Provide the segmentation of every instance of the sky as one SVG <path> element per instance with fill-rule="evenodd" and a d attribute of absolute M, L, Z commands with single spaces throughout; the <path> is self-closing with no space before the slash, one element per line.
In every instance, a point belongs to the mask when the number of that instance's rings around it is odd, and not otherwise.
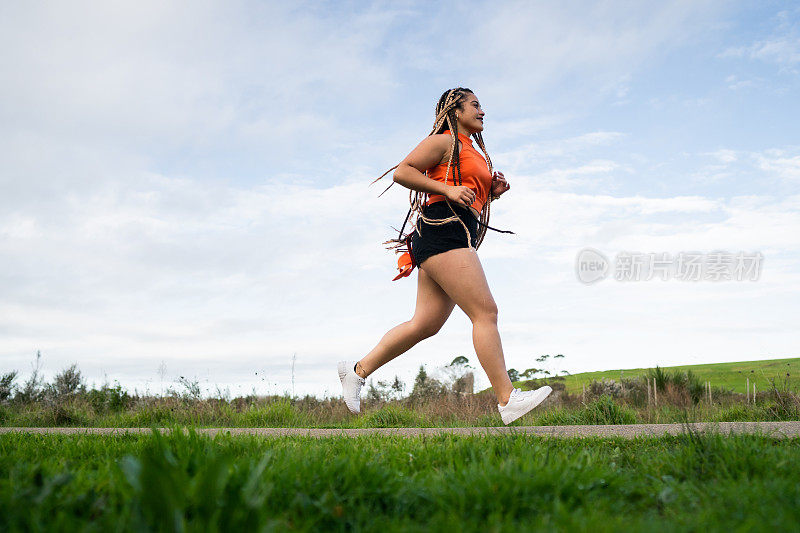
<path fill-rule="evenodd" d="M 483 136 L 495 169 L 504 173 L 512 188 L 491 207 L 491 225 L 516 234 L 488 233 L 478 252 L 499 310 L 498 323 L 508 368 L 529 369 L 542 354 L 564 354 L 549 371 L 561 372 L 798 357 L 800 300 L 800 6 L 794 1 L 732 2 L 693 0 L 646 2 L 212 2 L 3 2 L 0 11 L 0 373 L 18 370 L 20 383 L 30 374 L 38 350 L 46 379 L 75 362 L 91 385 L 117 381 L 130 390 L 160 394 L 182 377 L 198 381 L 205 393 L 339 396 L 336 361 L 363 358 L 389 329 L 413 316 L 417 272 L 395 282 L 396 256 L 381 244 L 395 235 L 408 209 L 408 191 L 397 185 L 378 198 L 391 176 L 370 187 L 370 182 L 405 157 L 431 130 L 437 98 L 449 87 L 472 88 L 486 113 Z M 617 254 L 761 254 L 757 280 L 616 279 L 613 273 L 593 284 L 579 280 L 576 259 L 584 248 L 596 249 L 615 269 Z M 472 347 L 470 320 L 457 308 L 443 329 L 374 373 L 372 379 L 412 381 L 421 364 L 434 373 L 461 354 L 476 368 L 476 387 L 489 386 Z"/>

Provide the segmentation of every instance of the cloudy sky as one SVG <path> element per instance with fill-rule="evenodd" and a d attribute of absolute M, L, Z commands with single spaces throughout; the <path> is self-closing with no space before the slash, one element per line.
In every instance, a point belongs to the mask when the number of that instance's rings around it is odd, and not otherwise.
<path fill-rule="evenodd" d="M 473 88 L 486 112 L 484 138 L 496 169 L 504 172 L 513 189 L 492 207 L 492 225 L 517 234 L 488 233 L 479 253 L 500 311 L 499 324 L 509 368 L 527 369 L 542 354 L 565 354 L 558 370 L 588 370 L 800 356 L 796 317 L 800 312 L 800 8 L 792 1 L 729 2 L 692 0 L 647 2 L 446 2 L 432 8 L 427 2 L 3 2 L 0 12 L 0 372 L 18 369 L 24 380 L 39 349 L 46 378 L 75 361 L 92 383 L 117 380 L 128 388 L 157 392 L 182 376 L 199 380 L 205 391 L 230 390 L 231 394 L 292 392 L 292 357 L 295 394 L 339 395 L 336 361 L 364 356 L 389 328 L 412 317 L 417 274 L 392 283 L 397 258 L 382 246 L 407 213 L 408 195 L 398 184 L 382 197 L 370 181 L 398 162 L 430 131 L 436 99 L 449 87 Z M 757 281 L 618 281 L 612 276 L 589 286 L 576 277 L 576 256 L 588 246 L 614 260 L 617 253 L 758 252 L 764 256 Z M 374 374 L 375 379 L 412 378 L 421 363 L 432 370 L 463 354 L 476 366 L 468 318 L 457 309 L 444 329 Z"/>

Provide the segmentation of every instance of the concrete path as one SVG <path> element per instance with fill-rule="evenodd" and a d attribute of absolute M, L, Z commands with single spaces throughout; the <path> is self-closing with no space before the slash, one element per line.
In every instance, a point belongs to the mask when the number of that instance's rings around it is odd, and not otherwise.
<path fill-rule="evenodd" d="M 447 428 L 375 428 L 353 429 L 269 428 L 196 428 L 197 433 L 213 436 L 220 433 L 235 435 L 253 435 L 267 437 L 285 437 L 290 436 L 317 437 L 379 435 L 404 437 L 427 436 L 446 434 L 465 435 L 497 435 L 520 434 L 555 437 L 656 437 L 669 434 L 674 435 L 685 433 L 687 428 L 699 432 L 718 432 L 722 434 L 762 434 L 768 436 L 782 438 L 791 437 L 796 438 L 800 437 L 800 420 L 786 422 L 737 422 L 670 424 L 600 425 L 489 427 Z M 150 434 L 151 428 L 26 428 L 0 427 L 0 433 L 20 432 L 38 434 L 116 435 L 125 434 Z"/>

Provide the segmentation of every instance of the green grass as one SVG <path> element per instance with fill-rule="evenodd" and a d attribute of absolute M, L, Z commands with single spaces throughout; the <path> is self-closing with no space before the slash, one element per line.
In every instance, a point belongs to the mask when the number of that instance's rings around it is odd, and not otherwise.
<path fill-rule="evenodd" d="M 755 382 L 757 391 L 764 391 L 770 388 L 769 378 L 774 378 L 776 383 L 783 383 L 786 378 L 791 389 L 800 386 L 800 358 L 766 360 L 677 366 L 661 368 L 668 371 L 691 371 L 703 382 L 710 381 L 712 386 L 727 389 L 744 394 L 748 378 L 751 385 Z M 622 369 L 579 373 L 565 377 L 564 383 L 568 392 L 573 393 L 581 392 L 582 386 L 594 380 L 629 378 L 646 375 L 648 369 L 644 368 Z"/>
<path fill-rule="evenodd" d="M 80 405 L 55 407 L 40 404 L 0 406 L 0 427 L 166 427 L 177 426 L 204 427 L 304 427 L 327 428 L 413 427 L 452 427 L 503 426 L 493 401 L 484 408 L 466 412 L 457 412 L 452 405 L 437 403 L 413 408 L 400 403 L 391 403 L 379 406 L 367 406 L 361 415 L 353 415 L 342 405 L 332 412 L 310 410 L 287 399 L 278 399 L 265 404 L 250 405 L 238 410 L 226 404 L 168 402 L 163 405 L 134 406 L 129 410 L 117 413 L 97 414 Z M 661 405 L 657 407 L 633 406 L 605 395 L 595 399 L 566 405 L 545 405 L 520 418 L 514 425 L 630 424 L 719 421 L 775 421 L 800 419 L 800 404 L 795 400 L 781 403 L 765 394 L 755 405 L 736 401 L 710 405 L 704 402 L 689 406 Z"/>
<path fill-rule="evenodd" d="M 209 437 L 180 433 L 137 436 L 53 436 L 18 434 L 0 435 L 0 531 L 415 531 L 449 529 L 468 531 L 545 530 L 641 531 L 732 530 L 793 530 L 800 521 L 800 441 L 772 439 L 764 436 L 688 436 L 632 439 L 548 439 L 522 435 L 496 436 L 376 437 L 314 439 L 306 438 Z"/>

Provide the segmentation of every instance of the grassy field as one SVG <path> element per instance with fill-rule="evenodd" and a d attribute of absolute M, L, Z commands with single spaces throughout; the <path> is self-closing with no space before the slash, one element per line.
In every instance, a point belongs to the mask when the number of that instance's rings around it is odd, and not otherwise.
<path fill-rule="evenodd" d="M 702 381 L 710 381 L 713 387 L 720 387 L 744 394 L 748 378 L 751 385 L 755 382 L 757 391 L 763 391 L 770 388 L 769 378 L 774 378 L 781 381 L 788 378 L 790 388 L 800 387 L 800 358 L 782 359 L 691 365 L 668 367 L 661 367 L 669 371 L 691 371 Z M 633 378 L 647 374 L 647 368 L 622 369 L 580 373 L 565 377 L 566 390 L 571 393 L 581 392 L 582 386 L 594 380 L 609 379 Z"/>
<path fill-rule="evenodd" d="M 0 406 L 0 427 L 169 427 L 174 425 L 200 427 L 307 427 L 332 428 L 503 426 L 493 397 L 484 395 L 459 398 L 444 398 L 417 406 L 409 406 L 398 402 L 380 405 L 367 405 L 361 416 L 352 415 L 339 399 L 311 409 L 288 398 L 274 398 L 265 403 L 248 405 L 239 410 L 227 403 L 191 402 L 168 398 L 120 412 L 96 413 L 79 403 L 73 406 L 39 404 L 5 407 Z M 736 402 L 726 404 L 664 405 L 657 407 L 635 407 L 602 395 L 583 404 L 565 405 L 555 403 L 538 408 L 516 421 L 515 425 L 633 424 L 646 423 L 766 421 L 800 420 L 800 403 L 795 396 L 782 403 L 772 399 L 762 398 L 755 405 Z"/>
<path fill-rule="evenodd" d="M 30 379 L 23 384 L 14 384 L 15 372 L 0 374 L 0 426 L 143 427 L 169 427 L 175 425 L 201 427 L 318 427 L 322 428 L 498 426 L 502 424 L 494 395 L 489 391 L 473 394 L 457 386 L 459 382 L 443 383 L 429 377 L 417 378 L 410 394 L 400 397 L 387 396 L 369 385 L 363 399 L 361 416 L 353 416 L 340 398 L 261 396 L 203 398 L 192 384 L 182 393 L 173 391 L 167 396 L 132 396 L 118 384 L 89 389 L 81 385 L 80 371 L 71 366 L 48 383 Z M 609 371 L 568 376 L 566 382 L 549 380 L 555 390 L 547 402 L 515 423 L 522 425 L 617 424 L 722 421 L 771 421 L 800 419 L 800 396 L 797 389 L 800 359 L 731 363 L 651 370 Z M 730 390 L 746 375 L 757 385 L 757 398 Z M 652 380 L 635 376 L 639 371 L 655 378 L 657 394 L 651 394 Z M 542 386 L 543 380 L 520 383 L 525 388 Z M 776 388 L 769 388 L 765 379 L 777 375 Z M 711 380 L 713 388 L 709 396 L 704 380 Z M 585 393 L 580 387 L 588 381 Z M 780 379 L 779 372 L 789 375 Z M 690 375 L 680 369 L 691 369 Z M 602 380 L 603 375 L 615 378 Z"/>
<path fill-rule="evenodd" d="M 50 436 L 15 434 L 0 435 L 0 531 L 413 531 L 451 529 L 467 531 L 558 530 L 601 531 L 794 530 L 800 522 L 800 442 L 756 436 L 687 436 L 637 439 L 546 439 L 528 436 L 480 437 L 441 436 L 413 438 L 375 437 L 315 439 L 301 438 L 210 437 L 178 433 L 163 435 L 125 436 Z"/>

